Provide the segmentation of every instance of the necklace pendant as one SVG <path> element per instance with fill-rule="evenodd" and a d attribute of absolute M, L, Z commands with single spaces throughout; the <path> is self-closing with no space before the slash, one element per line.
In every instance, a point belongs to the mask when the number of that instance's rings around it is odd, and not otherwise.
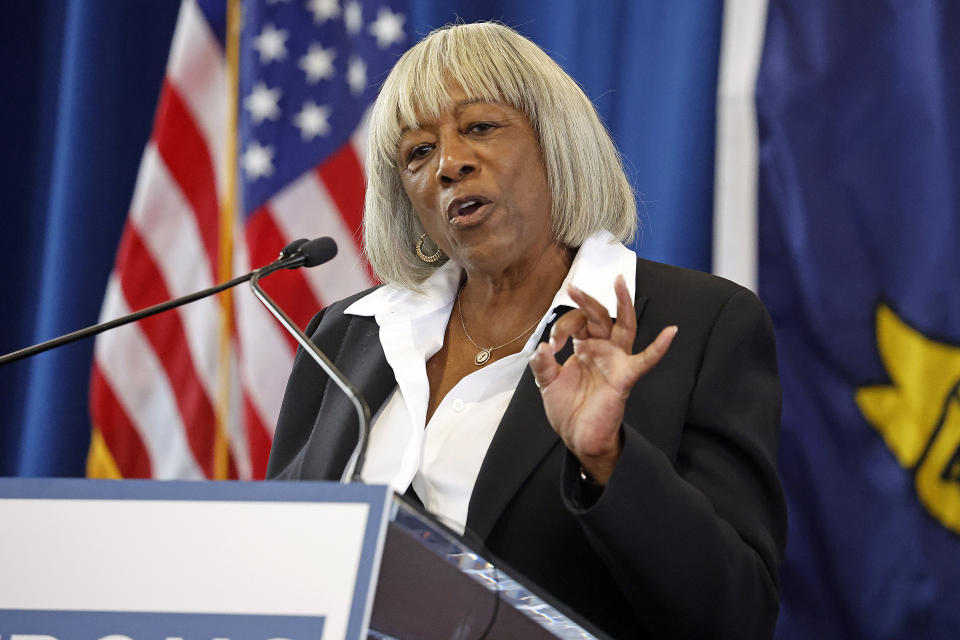
<path fill-rule="evenodd" d="M 491 353 L 491 349 L 481 349 L 476 355 L 474 359 L 475 365 L 480 366 L 484 364 L 489 360 Z"/>

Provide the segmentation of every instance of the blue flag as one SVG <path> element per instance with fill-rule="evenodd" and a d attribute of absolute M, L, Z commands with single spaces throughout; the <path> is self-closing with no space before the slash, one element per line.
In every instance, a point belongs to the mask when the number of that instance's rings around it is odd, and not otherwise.
<path fill-rule="evenodd" d="M 820 1 L 771 3 L 757 87 L 760 155 L 759 210 L 759 289 L 775 321 L 784 394 L 781 471 L 788 495 L 790 527 L 779 638 L 955 638 L 960 636 L 960 211 L 960 39 L 960 6 L 949 0 L 861 5 Z"/>

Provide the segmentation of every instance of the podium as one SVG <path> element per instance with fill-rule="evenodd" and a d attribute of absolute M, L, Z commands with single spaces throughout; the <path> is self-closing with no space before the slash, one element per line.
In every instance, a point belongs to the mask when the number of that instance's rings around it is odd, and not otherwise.
<path fill-rule="evenodd" d="M 515 578 L 505 569 L 497 566 L 472 549 L 460 538 L 450 533 L 432 518 L 394 497 L 393 505 L 373 608 L 369 637 L 384 640 L 415 638 L 446 640 L 457 638 L 503 638 L 583 640 L 606 637 L 596 631 L 589 631 Z"/>
<path fill-rule="evenodd" d="M 143 640 L 147 638 L 194 640 L 288 640 L 342 638 L 375 640 L 517 638 L 534 640 L 603 638 L 548 601 L 507 569 L 496 565 L 429 516 L 391 494 L 388 487 L 311 482 L 196 482 L 0 479 L 0 640 L 12 640 L 19 635 L 59 640 Z"/>

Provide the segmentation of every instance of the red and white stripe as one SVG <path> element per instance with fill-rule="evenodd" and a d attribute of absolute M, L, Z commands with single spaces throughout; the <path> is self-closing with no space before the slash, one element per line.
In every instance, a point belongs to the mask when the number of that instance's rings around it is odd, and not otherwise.
<path fill-rule="evenodd" d="M 245 226 L 237 222 L 234 237 L 232 274 L 219 273 L 221 202 L 226 179 L 227 69 L 222 49 L 194 0 L 183 0 L 152 135 L 142 161 L 133 200 L 101 314 L 102 321 L 203 288 L 273 260 L 280 248 L 296 237 L 332 236 L 338 243 L 339 256 L 322 269 L 281 272 L 264 281 L 265 288 L 302 327 L 322 305 L 370 286 L 373 280 L 361 254 L 358 231 L 363 198 L 362 131 L 326 162 L 298 178 L 250 216 Z M 222 310 L 219 301 L 211 297 L 105 334 L 97 339 L 91 385 L 91 414 L 123 477 L 206 478 L 214 477 L 214 444 L 218 413 L 230 439 L 230 477 L 262 478 L 287 376 L 293 361 L 295 344 L 245 287 L 234 290 L 232 331 L 228 358 L 221 352 Z M 220 398 L 223 375 L 229 379 L 227 399 Z"/>

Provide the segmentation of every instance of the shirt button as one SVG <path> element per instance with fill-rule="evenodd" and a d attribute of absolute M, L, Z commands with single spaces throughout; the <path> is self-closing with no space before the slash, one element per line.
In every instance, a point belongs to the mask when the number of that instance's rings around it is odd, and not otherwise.
<path fill-rule="evenodd" d="M 452 405 L 452 409 L 456 412 L 462 412 L 464 408 L 464 404 L 463 400 L 458 398 L 453 401 Z"/>

